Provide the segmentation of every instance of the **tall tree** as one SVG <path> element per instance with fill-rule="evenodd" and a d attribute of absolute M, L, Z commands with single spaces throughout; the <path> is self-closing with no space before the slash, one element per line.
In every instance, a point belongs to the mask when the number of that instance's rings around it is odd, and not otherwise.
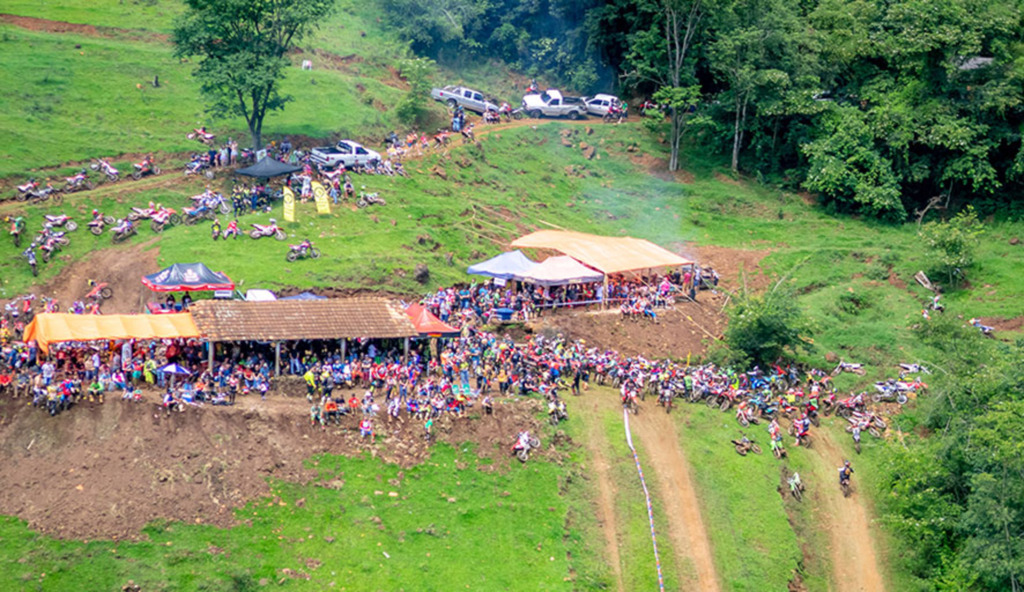
<path fill-rule="evenodd" d="M 630 68 L 625 74 L 625 78 L 634 84 L 653 84 L 659 89 L 671 89 L 659 95 L 668 100 L 669 114 L 671 122 L 669 170 L 678 170 L 680 146 L 686 127 L 686 118 L 692 104 L 680 104 L 679 100 L 694 96 L 697 88 L 690 52 L 702 32 L 708 7 L 708 0 L 662 0 L 646 4 L 646 10 L 652 15 L 650 27 L 637 33 L 634 37 L 627 59 Z"/>
<path fill-rule="evenodd" d="M 237 115 L 245 118 L 251 134 L 254 148 L 260 149 L 263 123 L 268 112 L 281 109 L 292 98 L 279 93 L 278 87 L 289 64 L 287 53 L 325 17 L 333 10 L 334 0 L 185 0 L 186 11 L 176 23 L 173 39 L 178 57 L 200 56 L 200 61 L 193 74 L 200 82 L 202 92 L 207 98 L 209 111 L 218 116 Z"/>

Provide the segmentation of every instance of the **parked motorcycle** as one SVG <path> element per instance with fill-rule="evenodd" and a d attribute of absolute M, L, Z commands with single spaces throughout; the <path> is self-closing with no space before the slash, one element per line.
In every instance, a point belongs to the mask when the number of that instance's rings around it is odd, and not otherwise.
<path fill-rule="evenodd" d="M 89 230 L 93 235 L 98 236 L 102 235 L 105 227 L 113 225 L 116 221 L 112 216 L 107 216 L 99 214 L 99 212 L 94 210 L 93 213 L 93 219 L 87 223 Z"/>
<path fill-rule="evenodd" d="M 183 221 L 181 217 L 173 208 L 163 208 L 151 215 L 151 229 L 157 233 L 161 233 L 166 227 L 178 225 Z"/>
<path fill-rule="evenodd" d="M 294 262 L 300 259 L 308 258 L 315 259 L 319 258 L 321 253 L 317 248 L 313 247 L 312 243 L 307 240 L 297 245 L 289 245 L 289 251 L 286 256 L 286 260 L 289 262 Z"/>
<path fill-rule="evenodd" d="M 107 159 L 95 159 L 93 163 L 89 167 L 93 170 L 102 172 L 106 177 L 107 181 L 112 182 L 117 182 L 120 178 L 120 174 L 118 170 L 111 165 Z"/>
<path fill-rule="evenodd" d="M 275 220 L 271 219 L 269 225 L 263 225 L 252 223 L 253 230 L 248 235 L 253 239 L 259 239 L 265 237 L 272 237 L 277 240 L 282 241 L 286 239 L 286 233 L 278 227 Z"/>
<path fill-rule="evenodd" d="M 4 220 L 9 223 L 9 233 L 11 236 L 14 243 L 15 247 L 20 247 L 21 237 L 25 230 L 26 224 L 23 218 L 19 216 L 14 217 L 8 217 Z"/>
<path fill-rule="evenodd" d="M 147 158 L 139 163 L 133 163 L 133 168 L 134 170 L 132 174 L 133 179 L 138 180 L 148 174 L 157 175 L 161 174 L 161 169 L 153 163 L 151 159 Z"/>
<path fill-rule="evenodd" d="M 33 277 L 38 275 L 37 263 L 34 246 L 30 245 L 27 249 L 23 251 L 22 255 L 26 257 L 27 261 L 31 268 Z"/>
<path fill-rule="evenodd" d="M 761 454 L 762 452 L 761 447 L 745 436 L 738 440 L 730 440 L 734 445 L 736 452 L 742 456 L 746 456 L 748 452 L 752 452 L 756 454 Z"/>
<path fill-rule="evenodd" d="M 82 169 L 79 173 L 71 177 L 65 177 L 66 183 L 62 190 L 63 192 L 68 193 L 83 190 L 90 190 L 94 189 L 94 183 L 88 179 L 88 174 L 86 169 Z"/>
<path fill-rule="evenodd" d="M 192 158 L 190 162 L 186 164 L 184 171 L 184 176 L 196 175 L 201 174 L 208 179 L 214 179 L 215 174 L 211 167 L 209 160 L 206 156 Z"/>
<path fill-rule="evenodd" d="M 32 177 L 29 181 L 24 184 L 16 186 L 18 193 L 16 197 L 17 201 L 23 201 L 27 198 L 29 194 L 35 191 L 39 188 L 40 183 Z"/>
<path fill-rule="evenodd" d="M 64 214 L 58 215 L 52 215 L 48 214 L 44 216 L 45 224 L 47 224 L 51 227 L 64 227 L 67 231 L 72 232 L 78 229 L 77 223 L 68 216 Z"/>
<path fill-rule="evenodd" d="M 51 199 L 55 205 L 60 205 L 63 201 L 63 195 L 59 192 L 48 182 L 44 187 L 25 193 L 20 193 L 16 198 L 17 201 L 24 201 L 28 200 L 33 201 L 40 202 Z"/>
<path fill-rule="evenodd" d="M 205 126 L 200 128 L 194 128 L 193 131 L 186 135 L 187 139 L 192 140 L 196 140 L 206 145 L 212 145 L 214 142 L 216 137 L 214 133 L 207 132 Z"/>
<path fill-rule="evenodd" d="M 192 226 L 204 220 L 213 220 L 216 216 L 215 212 L 207 206 L 199 206 L 192 208 L 184 208 L 182 219 L 183 223 L 187 226 Z"/>
<path fill-rule="evenodd" d="M 116 244 L 120 243 L 137 234 L 137 230 L 134 223 L 127 219 L 121 219 L 118 223 L 111 231 L 112 233 L 112 242 Z"/>

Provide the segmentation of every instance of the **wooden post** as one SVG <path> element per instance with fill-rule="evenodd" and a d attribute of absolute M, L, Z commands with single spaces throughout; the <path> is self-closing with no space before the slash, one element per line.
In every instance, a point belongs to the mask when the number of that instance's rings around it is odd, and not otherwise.
<path fill-rule="evenodd" d="M 408 361 L 410 345 L 410 337 L 405 337 L 403 341 L 403 364 L 406 364 Z"/>
<path fill-rule="evenodd" d="M 281 342 L 277 341 L 275 344 L 275 367 L 274 374 L 275 378 L 280 376 L 281 354 Z"/>
<path fill-rule="evenodd" d="M 340 339 L 340 345 L 341 355 L 343 362 L 347 361 L 347 339 Z"/>
<path fill-rule="evenodd" d="M 608 291 L 608 275 L 604 273 L 603 281 L 602 304 L 602 310 L 607 309 L 609 296 Z"/>
<path fill-rule="evenodd" d="M 208 344 L 208 371 L 212 373 L 214 365 L 214 356 L 215 344 L 212 340 L 207 342 Z"/>

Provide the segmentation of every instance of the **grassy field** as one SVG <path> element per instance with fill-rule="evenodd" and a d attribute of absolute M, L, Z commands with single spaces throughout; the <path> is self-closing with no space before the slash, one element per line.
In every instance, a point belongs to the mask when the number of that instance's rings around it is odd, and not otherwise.
<path fill-rule="evenodd" d="M 535 461 L 498 471 L 481 471 L 481 461 L 470 449 L 439 446 L 425 464 L 405 470 L 365 457 L 319 456 L 308 461 L 320 472 L 320 482 L 308 485 L 272 483 L 272 497 L 258 500 L 236 512 L 245 525 L 224 530 L 197 524 L 155 524 L 144 530 L 149 539 L 142 542 L 63 542 L 35 534 L 13 518 L 0 521 L 0 587 L 6 590 L 113 590 L 132 578 L 146 591 L 254 590 L 268 582 L 285 584 L 291 590 L 447 590 L 470 589 L 509 590 L 573 590 L 579 577 L 588 589 L 600 587 L 600 577 L 589 571 L 599 566 L 587 537 L 570 536 L 566 522 L 579 480 L 565 480 L 565 472 L 554 463 Z M 587 514 L 575 512 L 574 529 L 587 532 Z"/>

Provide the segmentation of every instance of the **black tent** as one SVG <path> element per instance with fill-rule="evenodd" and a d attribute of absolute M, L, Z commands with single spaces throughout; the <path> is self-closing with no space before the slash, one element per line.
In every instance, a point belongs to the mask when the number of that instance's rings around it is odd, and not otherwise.
<path fill-rule="evenodd" d="M 302 170 L 303 168 L 283 163 L 267 156 L 255 164 L 245 168 L 237 170 L 236 173 L 242 175 L 259 178 L 269 178 L 288 174 Z"/>
<path fill-rule="evenodd" d="M 214 272 L 201 263 L 191 263 L 187 264 L 175 264 L 156 273 L 142 277 L 142 283 L 151 290 L 158 292 L 185 291 L 209 291 L 234 289 L 235 285 L 223 272 Z"/>

